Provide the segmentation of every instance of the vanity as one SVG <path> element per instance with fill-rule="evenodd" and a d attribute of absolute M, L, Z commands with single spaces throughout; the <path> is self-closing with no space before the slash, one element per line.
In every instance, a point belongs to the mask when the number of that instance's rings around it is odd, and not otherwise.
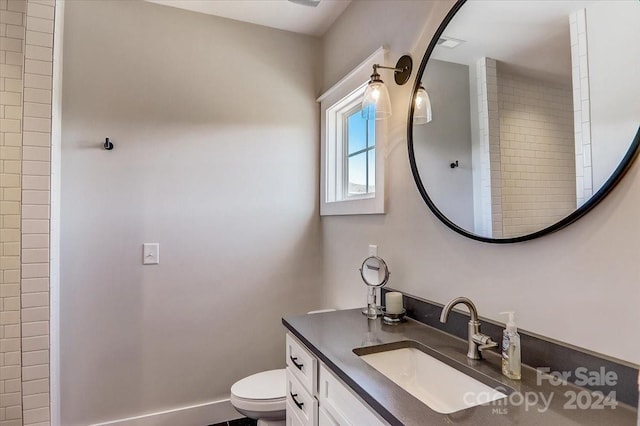
<path fill-rule="evenodd" d="M 287 380 L 287 425 L 441 425 L 448 424 L 477 425 L 482 424 L 505 425 L 519 424 L 528 425 L 636 425 L 637 412 L 634 408 L 619 402 L 599 407 L 594 398 L 588 407 L 584 407 L 587 391 L 570 383 L 559 384 L 530 367 L 523 365 L 522 380 L 514 381 L 501 376 L 500 355 L 494 351 L 483 351 L 484 359 L 476 361 L 467 359 L 467 342 L 444 332 L 411 319 L 399 325 L 385 325 L 380 319 L 368 320 L 358 309 L 282 318 L 287 331 L 286 344 Z M 366 354 L 387 352 L 406 347 L 416 347 L 470 377 L 505 394 L 504 398 L 447 413 L 441 407 L 433 409 L 408 392 L 362 358 Z M 477 393 L 464 398 L 471 404 L 483 402 L 484 393 Z M 436 379 L 443 388 L 449 385 Z"/>

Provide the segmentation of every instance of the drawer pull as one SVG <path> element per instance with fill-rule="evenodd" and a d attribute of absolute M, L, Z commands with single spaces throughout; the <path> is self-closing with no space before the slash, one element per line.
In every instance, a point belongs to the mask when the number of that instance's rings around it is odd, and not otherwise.
<path fill-rule="evenodd" d="M 303 402 L 298 402 L 296 398 L 297 395 L 298 397 L 298 393 L 294 394 L 291 392 L 290 391 L 290 395 L 293 401 L 296 405 L 301 411 L 304 404 Z"/>
<path fill-rule="evenodd" d="M 298 363 L 295 361 L 299 358 L 291 356 L 290 355 L 290 360 L 292 361 L 296 368 L 297 367 L 301 372 L 305 364 L 299 363 Z"/>

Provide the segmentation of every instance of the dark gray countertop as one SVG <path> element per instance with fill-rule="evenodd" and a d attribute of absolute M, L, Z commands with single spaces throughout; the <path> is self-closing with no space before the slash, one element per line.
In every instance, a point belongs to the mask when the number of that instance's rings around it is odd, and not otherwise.
<path fill-rule="evenodd" d="M 467 342 L 410 319 L 405 323 L 394 326 L 384 325 L 381 320 L 369 321 L 358 309 L 308 315 L 292 316 L 283 318 L 284 326 L 302 342 L 327 366 L 388 422 L 392 425 L 509 425 L 513 424 L 530 425 L 610 425 L 620 426 L 637 424 L 637 410 L 621 403 L 614 409 L 607 407 L 600 409 L 590 407 L 597 406 L 597 399 L 584 395 L 580 402 L 587 408 L 579 408 L 571 396 L 586 390 L 570 384 L 554 386 L 547 380 L 541 380 L 539 385 L 537 371 L 523 365 L 521 381 L 514 381 L 501 376 L 501 357 L 494 351 L 485 354 L 485 360 L 473 361 L 466 358 Z M 398 386 L 359 358 L 353 349 L 407 340 L 416 341 L 429 347 L 449 358 L 462 369 L 498 382 L 515 393 L 506 401 L 474 407 L 447 415 L 434 411 Z M 534 398 L 552 399 L 546 410 L 542 402 L 535 403 Z M 522 403 L 519 395 L 526 397 L 531 401 L 529 405 Z"/>

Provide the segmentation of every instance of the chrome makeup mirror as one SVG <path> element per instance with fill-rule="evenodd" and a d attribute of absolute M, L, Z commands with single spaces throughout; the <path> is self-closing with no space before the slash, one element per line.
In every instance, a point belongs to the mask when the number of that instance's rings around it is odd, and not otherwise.
<path fill-rule="evenodd" d="M 408 143 L 410 163 L 418 189 L 427 205 L 439 219 L 456 232 L 480 242 L 509 243 L 528 240 L 559 230 L 583 216 L 605 197 L 622 178 L 637 155 L 640 136 L 640 1 L 587 1 L 463 0 L 457 2 L 438 29 L 426 52 L 419 68 L 408 118 Z M 426 98 L 429 102 L 428 119 L 413 119 Z"/>

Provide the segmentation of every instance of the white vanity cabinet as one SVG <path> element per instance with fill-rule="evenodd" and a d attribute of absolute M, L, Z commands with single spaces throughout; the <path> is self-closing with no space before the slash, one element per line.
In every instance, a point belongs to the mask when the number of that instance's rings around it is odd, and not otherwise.
<path fill-rule="evenodd" d="M 288 332 L 286 336 L 287 389 L 286 426 L 356 426 L 365 425 L 370 426 L 389 425 L 378 415 L 357 395 L 312 354 L 305 346 Z"/>

